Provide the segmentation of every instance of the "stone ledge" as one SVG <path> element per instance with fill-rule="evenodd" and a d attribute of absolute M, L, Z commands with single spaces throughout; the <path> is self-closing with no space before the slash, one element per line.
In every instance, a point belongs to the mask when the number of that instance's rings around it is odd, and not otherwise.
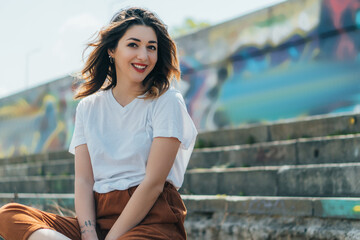
<path fill-rule="evenodd" d="M 73 155 L 67 151 L 63 150 L 61 151 L 51 152 L 32 154 L 26 155 L 16 156 L 5 158 L 0 158 L 0 165 L 3 165 L 17 163 L 26 163 L 41 162 L 45 162 L 55 160 L 69 159 L 73 159 L 75 155 Z"/>
<path fill-rule="evenodd" d="M 10 164 L 6 165 L 0 165 L 0 178 L 6 177 L 10 177 L 37 176 L 41 176 L 70 175 L 74 175 L 74 163 L 73 159 L 64 159 L 62 160 L 55 160 L 43 162 L 21 163 Z"/>
<path fill-rule="evenodd" d="M 284 196 L 307 197 L 360 197 L 360 185 L 359 187 L 360 176 L 358 173 L 360 170 L 360 163 L 335 163 L 333 164 L 292 165 L 282 166 L 250 167 L 246 168 L 225 168 L 203 169 L 193 169 L 186 172 L 183 186 L 181 189 L 181 194 L 206 195 L 211 195 L 222 194 L 240 196 Z"/>
<path fill-rule="evenodd" d="M 251 144 L 237 145 L 219 147 L 195 149 L 192 154 L 188 169 L 202 168 L 223 167 L 229 168 L 238 167 L 261 166 L 295 165 L 308 164 L 335 163 L 359 162 L 360 150 L 359 146 L 360 142 L 360 134 L 351 134 L 347 135 L 307 138 L 302 138 L 294 140 L 284 140 Z"/>
<path fill-rule="evenodd" d="M 301 197 L 252 197 L 230 196 L 221 195 L 217 196 L 203 195 L 181 195 L 187 207 L 189 212 L 223 212 L 253 215 L 265 215 L 288 216 L 310 217 L 329 218 L 354 219 L 360 219 L 360 198 L 323 198 Z"/>
<path fill-rule="evenodd" d="M 290 217 L 308 217 L 327 218 L 350 219 L 360 220 L 360 198 L 322 198 L 300 197 L 250 197 L 230 196 L 220 195 L 216 196 L 206 195 L 181 195 L 184 201 L 190 215 L 200 213 L 207 214 L 219 213 L 234 214 L 257 215 L 279 216 Z M 26 193 L 12 194 L 0 193 L 0 206 L 10 202 L 15 202 L 23 204 L 35 206 L 45 211 L 50 206 L 59 206 L 74 211 L 74 194 L 24 194 Z"/>
<path fill-rule="evenodd" d="M 359 125 L 360 114 L 353 113 L 345 114 L 332 114 L 313 116 L 300 119 L 298 118 L 280 121 L 264 124 L 253 124 L 245 125 L 235 128 L 230 128 L 219 130 L 203 132 L 200 132 L 197 139 L 197 147 L 208 147 L 234 145 L 252 143 L 275 141 L 280 140 L 315 137 L 327 136 L 331 135 L 352 134 L 360 132 L 360 123 Z"/>

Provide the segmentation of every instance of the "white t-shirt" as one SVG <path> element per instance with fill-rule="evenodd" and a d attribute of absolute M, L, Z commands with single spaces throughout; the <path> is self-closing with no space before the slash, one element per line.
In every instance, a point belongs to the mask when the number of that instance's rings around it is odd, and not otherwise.
<path fill-rule="evenodd" d="M 76 111 L 75 128 L 69 151 L 74 154 L 76 145 L 87 144 L 91 160 L 95 182 L 93 190 L 99 193 L 106 193 L 115 190 L 124 190 L 141 183 L 145 176 L 146 164 L 153 138 L 158 137 L 176 137 L 181 143 L 174 164 L 167 178 L 175 187 L 180 188 L 183 182 L 185 171 L 196 140 L 197 131 L 188 113 L 181 93 L 174 88 L 170 89 L 157 99 L 147 100 L 136 98 L 123 108 L 114 97 L 111 90 L 101 91 L 84 98 L 79 102 Z"/>

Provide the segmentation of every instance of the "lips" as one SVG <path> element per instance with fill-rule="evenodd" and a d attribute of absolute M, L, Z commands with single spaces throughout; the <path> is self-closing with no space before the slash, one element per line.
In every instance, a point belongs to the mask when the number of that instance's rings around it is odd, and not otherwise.
<path fill-rule="evenodd" d="M 131 64 L 136 71 L 140 73 L 143 73 L 146 69 L 148 65 L 144 64 L 137 63 L 133 63 Z"/>

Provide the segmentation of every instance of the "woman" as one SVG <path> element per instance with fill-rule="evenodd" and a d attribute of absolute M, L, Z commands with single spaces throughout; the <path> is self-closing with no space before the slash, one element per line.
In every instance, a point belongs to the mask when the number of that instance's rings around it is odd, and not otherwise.
<path fill-rule="evenodd" d="M 197 132 L 188 114 L 181 94 L 170 86 L 173 77 L 180 78 L 180 73 L 175 46 L 164 25 L 152 12 L 139 8 L 131 8 L 122 11 L 115 15 L 110 24 L 101 30 L 96 41 L 88 45 L 93 48 L 81 73 L 85 80 L 75 98 L 82 98 L 77 107 L 74 133 L 69 151 L 75 154 L 75 202 L 76 218 L 62 217 L 18 204 L 9 204 L 0 209 L 0 223 L 0 233 L 6 240 L 21 239 L 104 239 L 109 240 L 118 239 L 187 239 L 183 223 L 186 215 L 186 209 L 177 190 L 181 186 L 188 161 L 193 148 Z"/>

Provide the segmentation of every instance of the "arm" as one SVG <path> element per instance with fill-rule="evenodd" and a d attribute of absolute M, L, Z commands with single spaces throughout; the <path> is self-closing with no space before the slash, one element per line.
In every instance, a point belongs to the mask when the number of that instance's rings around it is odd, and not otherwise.
<path fill-rule="evenodd" d="M 75 150 L 75 209 L 80 227 L 81 235 L 81 240 L 98 240 L 95 225 L 96 227 L 95 206 L 93 192 L 93 188 L 94 180 L 92 168 L 89 154 L 88 149 L 86 144 L 78 146 Z"/>
<path fill-rule="evenodd" d="M 160 194 L 163 190 L 164 184 L 174 162 L 178 149 L 180 145 L 180 141 L 176 138 L 155 137 L 153 141 L 149 155 L 146 170 L 146 175 L 142 183 L 138 186 L 121 214 L 111 229 L 106 238 L 106 240 L 112 240 L 116 239 L 128 231 L 142 221 L 154 204 Z"/>

